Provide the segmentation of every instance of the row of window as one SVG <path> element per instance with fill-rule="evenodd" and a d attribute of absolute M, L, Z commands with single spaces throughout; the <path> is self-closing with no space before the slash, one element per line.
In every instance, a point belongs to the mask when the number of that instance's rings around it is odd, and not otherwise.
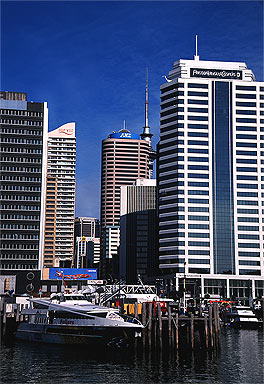
<path fill-rule="evenodd" d="M 43 117 L 43 113 L 41 112 L 35 112 L 23 110 L 19 110 L 5 109 L 1 109 L 1 115 L 8 115 L 21 116 L 38 117 Z"/>
<path fill-rule="evenodd" d="M 0 123 L 2 124 L 9 125 L 16 125 L 33 126 L 37 126 L 41 127 L 42 125 L 42 121 L 23 120 L 5 119 L 0 119 Z"/>

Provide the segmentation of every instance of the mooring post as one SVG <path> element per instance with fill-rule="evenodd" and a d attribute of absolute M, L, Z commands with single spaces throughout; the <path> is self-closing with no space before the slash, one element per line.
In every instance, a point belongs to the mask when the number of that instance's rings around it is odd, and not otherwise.
<path fill-rule="evenodd" d="M 172 335 L 172 319 L 171 308 L 168 302 L 167 306 L 168 318 L 168 333 L 169 341 L 169 345 L 171 345 Z"/>
<path fill-rule="evenodd" d="M 148 338 L 149 346 L 151 346 L 152 332 L 152 302 L 148 303 L 148 322 L 149 320 L 148 327 Z"/>
<path fill-rule="evenodd" d="M 190 325 L 190 332 L 191 346 L 193 350 L 194 348 L 194 316 L 192 312 L 191 316 Z"/>
<path fill-rule="evenodd" d="M 209 325 L 210 341 L 210 345 L 212 348 L 214 344 L 213 339 L 213 322 L 212 309 L 212 305 L 210 305 L 209 308 Z"/>
<path fill-rule="evenodd" d="M 147 316 L 146 311 L 146 302 L 143 302 L 142 305 L 142 322 L 143 326 L 146 327 L 146 321 Z M 143 333 L 143 347 L 145 347 L 146 337 L 146 328 L 145 329 L 144 327 Z"/>
<path fill-rule="evenodd" d="M 158 316 L 159 332 L 159 336 L 160 346 L 162 349 L 162 316 L 161 307 L 160 303 L 157 303 Z"/>
<path fill-rule="evenodd" d="M 208 348 L 208 317 L 209 316 L 205 315 L 204 320 L 204 327 L 205 339 L 205 343 L 207 350 Z"/>
<path fill-rule="evenodd" d="M 175 320 L 175 329 L 176 341 L 175 339 L 176 343 L 176 347 L 178 350 L 179 344 L 179 315 L 180 314 L 176 313 Z"/>

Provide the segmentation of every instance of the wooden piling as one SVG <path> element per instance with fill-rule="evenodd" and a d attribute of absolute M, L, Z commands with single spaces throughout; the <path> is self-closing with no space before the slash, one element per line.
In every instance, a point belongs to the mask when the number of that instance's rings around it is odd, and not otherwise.
<path fill-rule="evenodd" d="M 138 304 L 136 301 L 135 306 L 135 318 L 138 318 Z"/>
<path fill-rule="evenodd" d="M 204 324 L 205 340 L 205 345 L 208 350 L 208 317 L 209 316 L 205 315 L 204 320 Z"/>
<path fill-rule="evenodd" d="M 157 303 L 158 320 L 159 328 L 159 339 L 160 345 L 162 348 L 162 316 L 161 307 L 160 303 Z"/>
<path fill-rule="evenodd" d="M 152 331 L 152 302 L 151 302 L 149 303 L 148 304 L 148 338 L 149 346 L 151 347 Z"/>
<path fill-rule="evenodd" d="M 179 344 L 179 315 L 180 314 L 176 313 L 175 320 L 175 337 L 176 347 L 178 350 Z"/>
<path fill-rule="evenodd" d="M 146 318 L 147 318 L 146 303 L 144 303 L 146 302 L 142 303 L 142 322 L 143 326 L 146 327 Z M 143 333 L 143 345 L 145 348 L 146 338 L 146 328 L 145 329 L 144 327 Z"/>
<path fill-rule="evenodd" d="M 171 308 L 168 302 L 167 306 L 168 318 L 168 331 L 169 345 L 171 345 L 172 335 L 172 321 Z"/>
<path fill-rule="evenodd" d="M 210 304 L 209 309 L 209 329 L 210 339 L 210 343 L 211 349 L 214 345 L 213 334 L 213 320 L 212 311 L 212 307 Z"/>
<path fill-rule="evenodd" d="M 190 338 L 191 348 L 194 349 L 194 316 L 195 315 L 191 314 L 190 327 Z"/>

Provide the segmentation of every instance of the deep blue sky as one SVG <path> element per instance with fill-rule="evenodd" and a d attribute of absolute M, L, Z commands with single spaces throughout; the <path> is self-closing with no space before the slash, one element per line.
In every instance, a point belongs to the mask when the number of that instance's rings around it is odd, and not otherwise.
<path fill-rule="evenodd" d="M 193 59 L 195 33 L 199 36 L 199 54 L 201 60 L 240 61 L 246 62 L 253 71 L 259 81 L 263 81 L 263 3 L 259 1 L 196 1 L 100 2 L 78 1 L 15 2 L 2 0 L 1 7 L 1 86 L 2 90 L 27 92 L 29 101 L 48 101 L 49 113 L 49 131 L 67 122 L 75 121 L 77 134 L 77 161 L 76 216 L 92 216 L 99 217 L 101 140 L 114 130 L 120 129 L 125 118 L 127 124 L 127 128 L 136 133 L 140 133 L 144 124 L 145 68 L 149 67 L 150 107 L 150 124 L 154 135 L 153 143 L 157 144 L 159 131 L 159 87 L 163 82 L 162 75 L 167 74 L 177 59 Z"/>

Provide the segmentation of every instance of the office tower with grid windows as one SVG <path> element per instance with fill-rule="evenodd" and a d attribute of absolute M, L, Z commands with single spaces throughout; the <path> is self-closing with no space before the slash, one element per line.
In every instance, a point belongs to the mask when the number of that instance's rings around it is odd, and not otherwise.
<path fill-rule="evenodd" d="M 53 179 L 52 186 L 49 182 L 47 186 L 46 217 L 45 227 L 47 230 L 49 222 L 55 226 L 55 238 L 52 231 L 46 230 L 45 235 L 45 242 L 44 251 L 47 259 L 47 251 L 51 251 L 54 253 L 53 258 L 53 267 L 71 267 L 73 263 L 75 203 L 75 170 L 76 148 L 75 123 L 67 123 L 48 133 L 48 152 L 47 175 L 49 180 Z M 54 225 L 54 217 L 56 218 Z"/>
<path fill-rule="evenodd" d="M 101 186 L 101 254 L 101 270 L 102 276 L 112 272 L 111 267 L 107 267 L 108 261 L 111 261 L 113 255 L 118 255 L 120 224 L 120 189 L 122 185 L 132 185 L 137 178 L 149 178 L 149 157 L 150 147 L 148 141 L 140 139 L 140 135 L 134 134 L 125 128 L 117 132 L 110 134 L 107 139 L 103 140 L 102 145 Z"/>
<path fill-rule="evenodd" d="M 46 173 L 47 149 L 48 117 L 47 102 L 28 102 L 26 93 L 18 92 L 0 92 L 1 121 L 1 221 L 0 294 L 6 289 L 14 290 L 18 293 L 31 293 L 36 290 L 40 278 L 43 260 L 43 242 L 45 207 Z"/>
<path fill-rule="evenodd" d="M 158 273 L 158 234 L 156 200 L 156 179 L 137 179 L 133 185 L 121 187 L 120 247 L 120 276 L 125 279 L 128 284 L 138 284 L 138 274 L 144 282 L 154 280 Z"/>
<path fill-rule="evenodd" d="M 252 71 L 243 62 L 229 62 L 203 61 L 196 55 L 193 60 L 177 60 L 161 88 L 160 140 L 158 152 L 159 226 L 159 259 L 160 267 L 164 274 L 175 273 L 213 276 L 218 275 L 236 275 L 243 280 L 264 275 L 263 253 L 264 189 L 264 83 L 256 80 Z"/>

